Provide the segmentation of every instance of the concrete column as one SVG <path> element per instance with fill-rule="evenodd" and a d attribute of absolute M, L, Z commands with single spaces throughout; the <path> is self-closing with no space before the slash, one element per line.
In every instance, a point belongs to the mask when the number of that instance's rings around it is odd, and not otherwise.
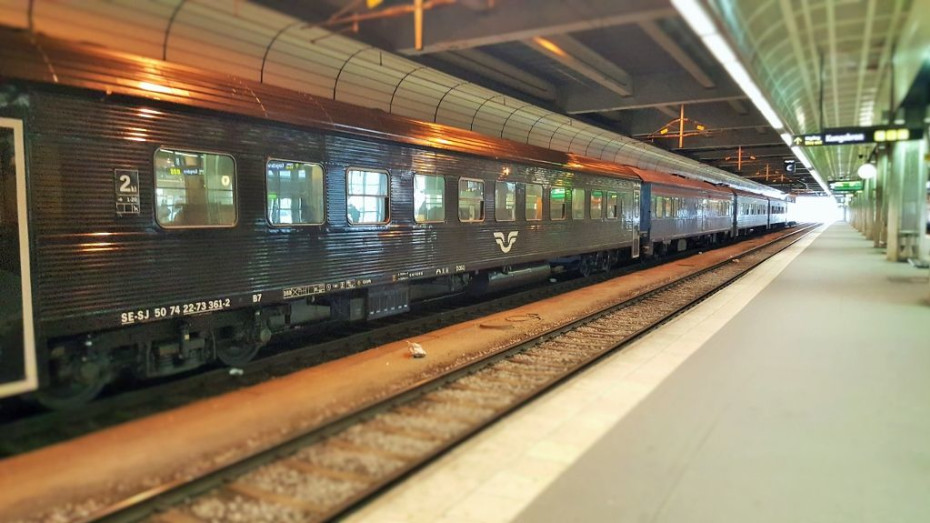
<path fill-rule="evenodd" d="M 888 240 L 887 259 L 891 261 L 905 261 L 910 257 L 919 257 L 924 250 L 927 241 L 924 233 L 926 225 L 926 161 L 924 157 L 927 151 L 926 140 L 895 143 L 893 147 L 891 173 L 888 186 L 889 207 L 888 222 Z"/>
<path fill-rule="evenodd" d="M 890 261 L 900 261 L 900 239 L 899 234 L 902 211 L 903 171 L 905 142 L 889 145 L 890 149 L 888 156 L 886 184 L 886 195 L 888 199 L 887 212 L 887 237 L 886 259 Z"/>
<path fill-rule="evenodd" d="M 876 182 L 876 223 L 875 230 L 874 247 L 878 248 L 885 247 L 887 240 L 888 206 L 887 189 L 888 177 L 890 169 L 889 151 L 883 151 L 878 158 Z"/>
<path fill-rule="evenodd" d="M 863 189 L 859 195 L 857 209 L 860 232 L 868 239 L 870 232 L 870 222 L 868 210 L 870 205 L 870 180 L 863 180 Z"/>
<path fill-rule="evenodd" d="M 919 259 L 925 262 L 930 262 L 930 231 L 927 230 L 928 218 L 928 202 L 927 198 L 928 188 L 930 162 L 928 162 L 928 150 L 930 150 L 928 144 L 929 136 L 920 142 L 916 180 L 917 191 L 919 195 L 916 203 L 918 212 L 917 231 L 918 229 L 918 249 Z"/>

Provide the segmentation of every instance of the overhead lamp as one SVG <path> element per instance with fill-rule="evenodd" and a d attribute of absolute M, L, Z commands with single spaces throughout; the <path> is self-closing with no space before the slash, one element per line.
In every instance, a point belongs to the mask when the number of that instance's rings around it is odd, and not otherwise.
<path fill-rule="evenodd" d="M 550 52 L 556 55 L 564 58 L 568 55 L 564 50 L 552 41 L 542 37 L 538 36 L 531 39 L 536 43 Z"/>
<path fill-rule="evenodd" d="M 760 90 L 742 65 L 726 39 L 721 35 L 716 26 L 698 0 L 672 0 L 672 4 L 679 12 L 691 28 L 702 40 L 711 53 L 724 67 L 732 78 L 749 98 L 772 127 L 777 130 L 783 129 L 784 125 Z"/>
<path fill-rule="evenodd" d="M 695 0 L 672 0 L 672 4 L 681 14 L 697 35 L 702 37 L 706 35 L 713 34 L 717 32 L 715 25 L 706 12 Z"/>
<path fill-rule="evenodd" d="M 720 34 L 715 33 L 702 37 L 704 44 L 711 52 L 714 57 L 722 64 L 737 62 L 737 58 L 727 42 Z"/>
<path fill-rule="evenodd" d="M 877 175 L 877 169 L 875 165 L 871 163 L 866 163 L 858 167 L 857 174 L 861 179 L 866 180 L 875 178 Z"/>
<path fill-rule="evenodd" d="M 802 163 L 808 170 L 812 169 L 812 165 L 809 159 L 803 151 L 797 146 L 792 146 L 791 149 L 794 154 Z"/>

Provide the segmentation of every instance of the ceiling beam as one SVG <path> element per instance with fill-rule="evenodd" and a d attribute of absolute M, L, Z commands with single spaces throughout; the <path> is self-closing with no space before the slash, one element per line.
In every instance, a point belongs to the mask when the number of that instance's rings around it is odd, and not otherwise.
<path fill-rule="evenodd" d="M 674 119 L 680 117 L 680 112 L 676 111 L 670 106 L 663 105 L 655 106 L 655 109 L 664 115 L 670 118 Z"/>
<path fill-rule="evenodd" d="M 687 119 L 698 121 L 706 126 L 709 131 L 716 132 L 737 129 L 754 129 L 760 125 L 766 125 L 766 121 L 757 111 L 744 115 L 740 115 L 719 104 L 709 105 L 696 104 L 692 105 L 685 105 L 684 112 Z M 658 130 L 671 120 L 679 118 L 679 110 L 676 106 L 670 115 L 653 111 L 635 111 L 632 118 L 627 121 L 632 136 L 640 138 Z M 621 111 L 621 115 L 626 113 Z"/>
<path fill-rule="evenodd" d="M 465 49 L 457 51 L 441 53 L 434 56 L 436 58 L 494 81 L 544 100 L 553 101 L 557 96 L 557 87 L 553 84 L 506 62 L 476 49 Z"/>
<path fill-rule="evenodd" d="M 560 93 L 560 105 L 569 114 L 578 114 L 594 112 L 648 108 L 659 106 L 673 106 L 722 101 L 745 98 L 745 94 L 732 82 L 716 81 L 717 87 L 710 89 L 699 86 L 687 72 L 677 72 L 638 76 L 633 79 L 633 95 L 626 97 L 621 97 L 616 93 L 602 89 L 594 89 L 583 87 L 570 87 Z M 711 72 L 711 78 L 719 78 L 721 70 Z"/>
<path fill-rule="evenodd" d="M 751 155 L 757 158 L 795 158 L 790 149 L 785 144 L 780 145 L 747 146 L 743 150 L 743 154 L 747 156 Z M 695 158 L 704 161 L 711 162 L 735 155 L 732 150 L 724 149 L 717 151 L 709 150 L 701 152 L 695 155 Z"/>
<path fill-rule="evenodd" d="M 748 114 L 749 110 L 743 100 L 735 99 L 731 99 L 726 102 L 739 114 Z"/>
<path fill-rule="evenodd" d="M 474 10 L 461 5 L 454 5 L 426 13 L 423 30 L 423 49 L 418 51 L 414 47 L 414 33 L 412 17 L 402 17 L 363 24 L 363 31 L 372 31 L 389 42 L 394 50 L 403 54 L 421 54 L 478 47 L 527 40 L 535 36 L 549 36 L 636 23 L 674 16 L 678 13 L 667 0 L 563 0 L 559 2 L 531 0 L 510 0 L 495 3 L 492 9 L 485 11 Z"/>
<path fill-rule="evenodd" d="M 615 64 L 568 35 L 544 37 L 538 36 L 523 42 L 527 46 L 567 67 L 593 81 L 613 93 L 623 96 L 629 96 L 632 92 L 632 79 L 628 73 Z"/>
<path fill-rule="evenodd" d="M 699 156 L 710 151 L 722 151 L 730 148 L 735 153 L 740 146 L 747 148 L 762 146 L 784 145 L 778 134 L 772 130 L 764 134 L 760 134 L 751 129 L 718 132 L 707 136 L 699 136 L 685 137 L 684 146 L 681 150 L 676 147 L 669 149 L 675 152 L 695 156 Z M 667 144 L 677 146 L 677 141 L 666 140 Z"/>
<path fill-rule="evenodd" d="M 668 35 L 663 31 L 655 21 L 650 20 L 639 22 L 638 25 L 645 31 L 648 36 L 674 59 L 702 86 L 706 88 L 712 88 L 717 85 L 690 56 Z"/>

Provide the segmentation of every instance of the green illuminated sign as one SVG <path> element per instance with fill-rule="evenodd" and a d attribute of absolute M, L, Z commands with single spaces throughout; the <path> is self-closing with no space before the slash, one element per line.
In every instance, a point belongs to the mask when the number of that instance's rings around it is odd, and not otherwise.
<path fill-rule="evenodd" d="M 863 190 L 863 180 L 847 180 L 843 181 L 830 181 L 829 184 L 831 191 L 836 192 L 854 192 Z"/>

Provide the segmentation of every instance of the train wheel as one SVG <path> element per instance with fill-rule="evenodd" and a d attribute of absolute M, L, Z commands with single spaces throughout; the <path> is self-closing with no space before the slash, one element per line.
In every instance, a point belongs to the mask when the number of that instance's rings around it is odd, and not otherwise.
<path fill-rule="evenodd" d="M 72 372 L 65 376 L 60 375 L 52 378 L 52 383 L 36 392 L 35 397 L 41 405 L 54 410 L 74 410 L 85 405 L 98 396 L 102 389 L 109 381 L 108 365 L 106 359 L 85 357 L 79 362 L 71 363 Z"/>
<path fill-rule="evenodd" d="M 583 255 L 580 261 L 578 270 L 583 277 L 588 277 L 597 271 L 597 262 L 595 257 L 590 255 Z"/>
<path fill-rule="evenodd" d="M 232 344 L 217 344 L 216 353 L 219 360 L 225 364 L 232 367 L 236 367 L 244 365 L 253 359 L 259 350 L 261 345 L 255 343 L 243 342 Z"/>

